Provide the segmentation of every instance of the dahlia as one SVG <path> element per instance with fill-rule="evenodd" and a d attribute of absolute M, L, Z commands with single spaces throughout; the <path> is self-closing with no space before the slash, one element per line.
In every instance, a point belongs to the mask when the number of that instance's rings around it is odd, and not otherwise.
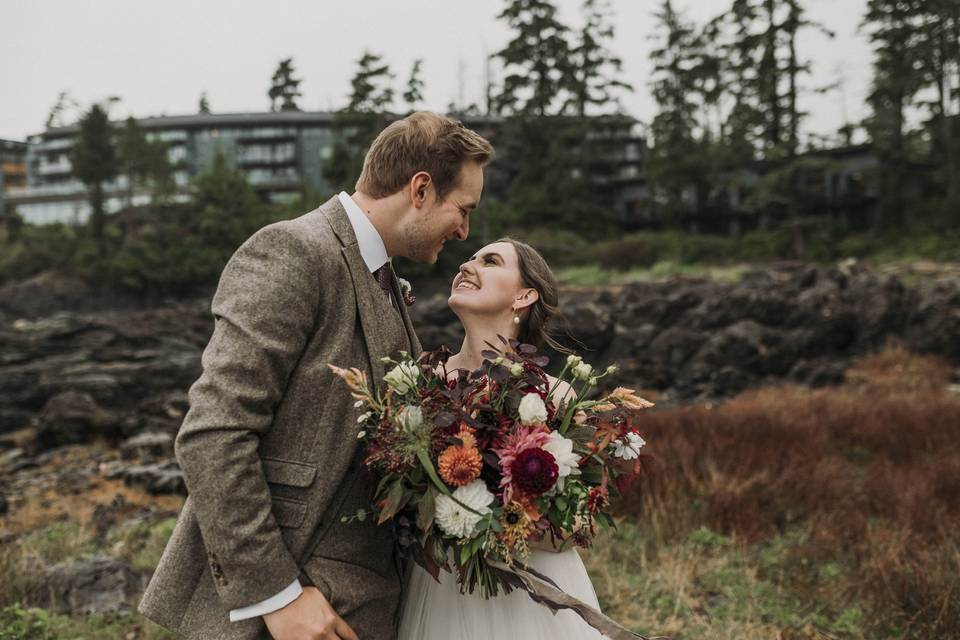
<path fill-rule="evenodd" d="M 500 485 L 504 490 L 503 495 L 504 504 L 508 504 L 513 497 L 513 491 L 514 487 L 512 466 L 517 456 L 525 450 L 532 448 L 539 449 L 551 440 L 550 431 L 541 425 L 531 426 L 518 425 L 514 432 L 504 437 L 502 447 L 494 450 L 499 457 L 501 474 Z"/>
<path fill-rule="evenodd" d="M 445 449 L 438 459 L 439 476 L 448 484 L 459 487 L 470 484 L 479 477 L 482 466 L 482 458 L 480 452 L 474 447 L 451 445 Z"/>
<path fill-rule="evenodd" d="M 510 473 L 515 486 L 528 495 L 540 495 L 551 489 L 555 484 L 559 476 L 557 462 L 553 455 L 540 447 L 525 449 L 518 454 L 510 465 Z"/>

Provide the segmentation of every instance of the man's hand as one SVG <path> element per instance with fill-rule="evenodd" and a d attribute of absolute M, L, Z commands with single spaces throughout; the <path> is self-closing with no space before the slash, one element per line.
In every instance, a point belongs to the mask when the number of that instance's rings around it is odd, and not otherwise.
<path fill-rule="evenodd" d="M 339 617 L 322 593 L 316 587 L 306 586 L 299 597 L 285 607 L 262 616 L 270 633 L 275 640 L 358 640 L 357 636 L 343 619 Z"/>

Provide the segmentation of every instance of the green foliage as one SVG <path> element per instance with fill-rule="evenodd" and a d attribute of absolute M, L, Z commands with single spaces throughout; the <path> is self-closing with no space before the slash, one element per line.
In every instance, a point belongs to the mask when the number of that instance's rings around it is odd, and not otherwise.
<path fill-rule="evenodd" d="M 130 615 L 97 615 L 72 617 L 58 614 L 38 608 L 25 608 L 18 603 L 0 610 L 0 640 L 127 640 L 133 636 L 145 640 L 174 640 L 175 635 L 138 616 Z"/>
<path fill-rule="evenodd" d="M 614 37 L 613 17 L 609 3 L 604 0 L 583 0 L 584 23 L 571 47 L 570 68 L 568 72 L 567 89 L 570 95 L 564 110 L 585 118 L 588 108 L 594 107 L 604 112 L 612 106 L 619 106 L 617 96 L 620 92 L 632 90 L 632 86 L 617 78 L 622 69 L 622 61 L 604 43 Z"/>
<path fill-rule="evenodd" d="M 293 77 L 294 71 L 291 57 L 280 61 L 271 81 L 271 85 L 268 91 L 272 111 L 299 111 L 296 100 L 301 94 L 298 89 L 301 80 Z"/>
<path fill-rule="evenodd" d="M 357 62 L 357 68 L 351 82 L 352 89 L 349 103 L 345 111 L 352 113 L 381 113 L 389 109 L 393 101 L 393 89 L 390 85 L 393 75 L 387 63 L 383 61 L 382 56 L 365 51 L 362 56 Z M 414 83 L 419 67 L 415 64 L 410 83 Z M 408 94 L 413 88 L 419 91 L 419 87 L 413 86 L 408 89 Z"/>
<path fill-rule="evenodd" d="M 499 14 L 498 19 L 504 21 L 513 32 L 513 37 L 505 47 L 493 55 L 501 60 L 504 68 L 503 84 L 493 101 L 496 111 L 514 114 L 543 116 L 557 113 L 561 105 L 561 93 L 569 82 L 571 46 L 568 40 L 569 30 L 558 18 L 556 6 L 548 0 L 509 0 L 505 9 Z"/>
<path fill-rule="evenodd" d="M 103 184 L 117 175 L 119 165 L 113 139 L 113 131 L 107 113 L 100 105 L 94 104 L 80 121 L 80 133 L 71 151 L 72 174 L 87 186 L 92 211 L 89 224 L 90 231 L 98 246 L 98 251 L 102 256 L 104 252 L 103 237 L 105 222 Z"/>
<path fill-rule="evenodd" d="M 144 131 L 133 118 L 129 117 L 123 127 L 116 132 L 116 147 L 119 165 L 119 172 L 127 177 L 129 185 L 128 205 L 132 203 L 132 197 L 136 187 L 149 187 L 153 201 L 162 202 L 176 190 L 172 174 L 172 168 L 168 159 L 166 143 L 161 140 L 148 140 Z"/>
<path fill-rule="evenodd" d="M 407 105 L 409 113 L 415 111 L 418 104 L 423 101 L 423 90 L 424 84 L 421 77 L 423 59 L 416 59 L 413 64 L 407 86 L 402 98 Z"/>
<path fill-rule="evenodd" d="M 153 571 L 157 565 L 168 540 L 172 533 L 176 523 L 176 517 L 167 517 L 159 520 L 151 520 L 139 523 L 135 526 L 116 532 L 108 538 L 107 542 L 113 551 L 130 562 L 133 568 L 148 571 Z"/>

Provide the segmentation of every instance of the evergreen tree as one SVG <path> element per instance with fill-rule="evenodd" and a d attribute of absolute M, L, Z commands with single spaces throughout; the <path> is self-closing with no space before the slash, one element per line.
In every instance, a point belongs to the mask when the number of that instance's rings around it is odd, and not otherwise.
<path fill-rule="evenodd" d="M 292 58 L 288 58 L 280 61 L 272 78 L 272 82 L 268 93 L 271 103 L 271 111 L 299 111 L 296 100 L 301 95 L 297 88 L 302 80 L 293 78 L 294 72 Z"/>
<path fill-rule="evenodd" d="M 393 102 L 393 90 L 390 85 L 393 75 L 381 56 L 366 51 L 357 62 L 357 69 L 351 81 L 351 93 L 348 105 L 337 113 L 335 120 L 337 135 L 330 158 L 325 162 L 322 170 L 325 179 L 334 189 L 352 191 L 361 172 L 366 151 L 376 135 L 386 124 L 389 116 L 387 111 Z"/>
<path fill-rule="evenodd" d="M 697 210 L 704 206 L 707 194 L 706 131 L 698 119 L 699 105 L 697 99 L 702 87 L 701 78 L 702 40 L 695 27 L 676 12 L 670 0 L 664 0 L 656 16 L 660 32 L 659 43 L 651 55 L 654 65 L 652 90 L 659 109 L 650 127 L 653 144 L 647 163 L 647 173 L 657 201 L 670 215 L 689 209 Z M 692 187 L 695 202 L 686 201 L 686 194 Z"/>
<path fill-rule="evenodd" d="M 567 101 L 567 110 L 584 118 L 588 108 L 595 107 L 600 113 L 618 105 L 617 94 L 622 91 L 630 91 L 633 87 L 615 77 L 622 71 L 622 61 L 608 49 L 605 43 L 613 39 L 614 30 L 609 3 L 605 0 L 584 0 L 583 9 L 585 23 L 577 34 L 577 40 L 571 51 L 571 62 L 567 84 L 570 95 Z"/>
<path fill-rule="evenodd" d="M 79 104 L 65 91 L 61 91 L 58 95 L 57 101 L 49 113 L 45 125 L 46 129 L 65 126 L 71 123 L 72 118 L 68 118 L 67 113 L 69 109 L 75 111 L 79 109 Z"/>
<path fill-rule="evenodd" d="M 505 47 L 493 56 L 501 60 L 504 68 L 503 86 L 493 100 L 495 112 L 501 113 L 542 116 L 556 113 L 565 85 L 569 82 L 570 72 L 571 47 L 568 41 L 569 29 L 558 20 L 556 6 L 548 0 L 509 0 L 506 7 L 497 18 L 506 22 L 515 35 Z"/>
<path fill-rule="evenodd" d="M 208 115 L 211 113 L 207 97 L 207 93 L 204 91 L 201 95 L 199 101 L 198 110 L 199 114 Z"/>
<path fill-rule="evenodd" d="M 421 78 L 422 59 L 416 59 L 413 64 L 407 84 L 407 88 L 403 95 L 403 99 L 408 108 L 408 112 L 414 112 L 417 105 L 423 101 L 423 97 L 422 93 L 424 84 Z"/>
<path fill-rule="evenodd" d="M 113 130 L 106 111 L 99 104 L 94 104 L 86 114 L 81 118 L 79 135 L 71 151 L 71 159 L 74 176 L 86 185 L 91 207 L 91 215 L 88 225 L 89 230 L 96 244 L 99 255 L 103 257 L 106 253 L 104 238 L 105 217 L 104 204 L 104 183 L 114 178 L 118 172 L 119 166 L 113 139 Z"/>
<path fill-rule="evenodd" d="M 127 205 L 131 207 L 135 190 L 149 188 L 152 201 L 162 200 L 174 191 L 175 187 L 172 176 L 172 168 L 169 161 L 167 145 L 161 140 L 150 140 L 134 118 L 129 117 L 123 127 L 116 132 L 116 144 L 119 167 L 119 173 L 127 177 Z"/>
<path fill-rule="evenodd" d="M 394 77 L 387 63 L 383 61 L 382 56 L 366 51 L 357 62 L 357 69 L 351 81 L 352 90 L 349 103 L 345 110 L 354 113 L 380 113 L 389 109 L 392 104 L 394 93 L 390 83 Z"/>
<path fill-rule="evenodd" d="M 903 179 L 909 165 L 909 156 L 906 141 L 906 111 L 923 85 L 923 48 L 916 36 L 925 0 L 868 0 L 864 24 L 874 48 L 874 78 L 868 100 L 872 112 L 867 121 L 867 128 L 876 149 L 881 165 L 878 180 L 880 194 L 879 215 L 874 225 L 882 229 L 897 226 L 903 222 L 904 209 L 903 192 Z"/>

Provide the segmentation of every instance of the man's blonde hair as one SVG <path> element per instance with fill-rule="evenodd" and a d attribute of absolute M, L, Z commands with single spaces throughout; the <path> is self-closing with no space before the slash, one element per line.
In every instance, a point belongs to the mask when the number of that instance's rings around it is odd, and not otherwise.
<path fill-rule="evenodd" d="M 382 198 L 396 193 L 404 188 L 416 173 L 424 171 L 430 174 L 438 198 L 441 202 L 457 184 L 463 166 L 468 160 L 484 166 L 492 159 L 494 152 L 490 143 L 480 135 L 464 126 L 461 122 L 427 111 L 419 111 L 390 124 L 376 138 L 366 154 L 362 171 L 355 189 L 374 198 Z"/>

